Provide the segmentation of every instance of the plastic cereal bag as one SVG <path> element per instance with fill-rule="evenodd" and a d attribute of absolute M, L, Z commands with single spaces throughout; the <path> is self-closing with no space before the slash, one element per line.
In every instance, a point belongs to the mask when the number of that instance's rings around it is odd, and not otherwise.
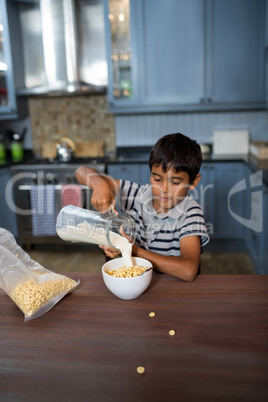
<path fill-rule="evenodd" d="M 78 286 L 79 282 L 69 278 L 64 275 L 58 274 L 46 269 L 38 263 L 30 258 L 30 256 L 17 244 L 13 235 L 5 229 L 0 228 L 0 286 L 10 297 L 17 305 L 24 314 L 25 322 L 36 318 L 46 313 L 68 293 L 72 291 Z"/>

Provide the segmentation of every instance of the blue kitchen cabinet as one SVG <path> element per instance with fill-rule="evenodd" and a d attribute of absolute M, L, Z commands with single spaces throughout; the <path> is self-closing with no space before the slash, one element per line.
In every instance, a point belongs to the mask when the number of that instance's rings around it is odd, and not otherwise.
<path fill-rule="evenodd" d="M 262 226 L 261 239 L 260 254 L 260 258 L 258 266 L 259 268 L 259 273 L 262 274 L 268 274 L 268 187 L 264 185 L 262 196 Z"/>
<path fill-rule="evenodd" d="M 201 168 L 200 175 L 201 173 L 201 178 L 200 182 L 196 188 L 192 193 L 197 202 L 200 204 L 203 210 L 205 220 L 208 232 L 210 236 L 214 236 L 215 216 L 214 191 L 215 190 L 214 169 L 214 164 L 210 163 L 203 163 Z"/>
<path fill-rule="evenodd" d="M 217 162 L 214 166 L 215 194 L 214 192 L 214 207 L 216 211 L 215 228 L 215 236 L 217 237 L 231 239 L 243 239 L 243 226 L 241 223 L 241 217 L 243 222 L 245 207 L 245 194 L 242 188 L 242 183 L 244 179 L 244 163 L 239 162 L 223 163 Z"/>
<path fill-rule="evenodd" d="M 108 164 L 107 171 L 108 175 L 116 179 L 120 179 L 132 181 L 141 184 L 145 184 L 149 183 L 150 173 L 148 163 L 144 164 L 145 163 L 116 163 L 112 164 Z M 120 209 L 118 205 L 115 206 L 118 211 Z"/>
<path fill-rule="evenodd" d="M 265 61 L 264 57 L 265 37 L 265 1 L 259 0 L 254 1 L 250 0 L 215 0 L 206 2 L 212 4 L 207 9 L 207 53 L 208 57 L 207 62 L 207 99 L 214 104 L 224 105 L 225 104 L 242 105 L 248 103 L 257 107 L 264 107 L 265 103 Z"/>
<path fill-rule="evenodd" d="M 204 35 L 205 21 L 205 12 L 202 1 L 170 0 L 166 3 L 161 0 L 138 0 L 137 5 L 137 19 L 139 23 L 139 64 L 140 78 L 139 87 L 141 104 L 150 105 L 160 105 L 168 107 L 174 105 L 200 103 L 204 98 L 205 51 L 205 39 Z"/>
<path fill-rule="evenodd" d="M 12 190 L 6 194 L 6 189 L 9 182 L 11 178 L 11 173 L 9 168 L 0 168 L 0 186 L 2 193 L 0 199 L 0 227 L 6 229 L 12 233 L 16 237 L 18 237 L 18 228 L 17 224 L 16 213 L 12 210 L 14 201 L 13 194 Z"/>
<path fill-rule="evenodd" d="M 261 194 L 260 183 L 257 183 L 257 176 L 252 181 L 251 176 L 254 174 L 251 169 L 247 166 L 245 170 L 245 180 L 246 196 L 245 215 L 244 234 L 247 247 L 254 267 L 258 270 L 259 262 L 261 240 L 260 231 L 261 231 L 262 221 L 260 213 L 261 213 L 262 196 Z"/>
<path fill-rule="evenodd" d="M 148 164 L 138 163 L 117 163 L 113 164 L 108 164 L 108 168 L 107 169 L 108 175 L 116 179 L 122 179 L 132 181 L 141 184 L 145 184 L 149 183 L 150 173 Z"/>
<path fill-rule="evenodd" d="M 127 164 L 123 163 L 125 164 L 116 164 L 108 165 L 107 171 L 109 176 L 110 176 L 116 179 L 128 180 L 133 181 L 139 183 L 140 179 L 140 172 L 139 165 L 133 164 Z"/>
<path fill-rule="evenodd" d="M 140 176 L 141 184 L 149 184 L 150 176 L 150 171 L 149 164 L 147 163 L 145 164 L 140 164 Z"/>
<path fill-rule="evenodd" d="M 245 208 L 245 193 L 241 189 L 240 183 L 244 178 L 244 164 L 241 162 L 203 162 L 201 170 L 202 179 L 193 194 L 196 198 L 197 202 L 202 206 L 207 227 L 209 233 L 211 238 L 226 239 L 243 239 L 243 227 L 239 221 L 241 216 L 243 219 Z"/>
<path fill-rule="evenodd" d="M 212 110 L 260 108 L 265 108 L 264 14 L 265 1 L 239 0 L 207 0 L 203 1 L 171 0 L 167 2 L 160 0 L 138 0 L 120 1 L 105 0 L 106 32 L 109 82 L 108 95 L 110 108 L 114 113 L 157 112 L 188 110 Z"/>
<path fill-rule="evenodd" d="M 265 0 L 265 19 L 266 23 L 265 28 L 265 47 L 268 48 L 268 0 Z"/>
<path fill-rule="evenodd" d="M 262 171 L 260 170 L 256 172 L 247 167 L 245 178 L 245 186 L 247 190 L 246 195 L 246 214 L 244 224 L 244 235 L 247 247 L 257 274 L 268 274 L 268 195 L 268 187 L 263 183 L 262 176 Z"/>
<path fill-rule="evenodd" d="M 17 117 L 17 106 L 14 83 L 13 68 L 10 39 L 9 32 L 9 23 L 7 13 L 7 4 L 6 0 L 0 0 L 0 23 L 3 28 L 0 32 L 0 44 L 1 42 L 0 51 L 0 120 L 11 119 Z"/>

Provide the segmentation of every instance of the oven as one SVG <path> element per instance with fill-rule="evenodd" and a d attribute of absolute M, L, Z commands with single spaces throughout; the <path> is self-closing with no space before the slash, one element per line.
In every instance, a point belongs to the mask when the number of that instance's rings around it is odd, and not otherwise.
<path fill-rule="evenodd" d="M 106 173 L 106 164 L 104 159 L 100 158 L 96 159 L 84 158 L 72 160 L 72 163 L 60 163 L 55 160 L 48 159 L 46 160 L 33 160 L 23 164 L 14 165 L 11 167 L 12 175 L 12 180 L 11 184 L 14 197 L 14 203 L 13 207 L 17 215 L 19 238 L 20 244 L 25 248 L 31 249 L 34 245 L 66 246 L 66 243 L 56 235 L 33 235 L 32 218 L 31 191 L 33 186 L 40 186 L 52 184 L 55 193 L 57 213 L 61 207 L 61 195 L 62 187 L 67 184 L 78 184 L 75 176 L 75 172 L 78 167 L 82 165 L 86 165 L 93 168 L 102 173 Z M 94 209 L 91 203 L 91 198 L 92 190 L 85 186 L 80 186 L 82 190 L 82 207 L 88 209 Z"/>

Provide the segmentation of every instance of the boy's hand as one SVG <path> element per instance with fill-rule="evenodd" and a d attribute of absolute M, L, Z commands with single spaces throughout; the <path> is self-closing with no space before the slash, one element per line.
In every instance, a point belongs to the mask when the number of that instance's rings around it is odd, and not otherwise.
<path fill-rule="evenodd" d="M 102 213 L 106 213 L 111 205 L 115 208 L 116 201 L 113 193 L 109 186 L 104 182 L 101 187 L 97 187 L 95 190 L 94 188 L 91 199 L 91 202 L 94 207 L 95 208 Z"/>
<path fill-rule="evenodd" d="M 98 246 L 103 250 L 106 255 L 107 256 L 111 258 L 114 258 L 121 254 L 119 250 L 109 247 L 101 245 Z"/>

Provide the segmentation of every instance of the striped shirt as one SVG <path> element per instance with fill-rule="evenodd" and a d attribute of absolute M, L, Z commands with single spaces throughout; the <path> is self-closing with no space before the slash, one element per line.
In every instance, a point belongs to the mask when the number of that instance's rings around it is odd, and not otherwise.
<path fill-rule="evenodd" d="M 150 184 L 142 185 L 121 179 L 120 184 L 120 189 L 117 200 L 119 206 L 121 210 L 134 218 L 136 224 L 137 230 L 136 242 L 141 248 L 155 252 L 159 254 L 170 256 L 180 256 L 180 241 L 183 237 L 190 236 L 200 236 L 201 247 L 209 242 L 209 238 L 206 227 L 201 206 L 194 200 L 192 195 L 187 195 L 179 204 L 175 206 L 166 213 L 157 214 L 153 206 L 153 196 Z"/>

